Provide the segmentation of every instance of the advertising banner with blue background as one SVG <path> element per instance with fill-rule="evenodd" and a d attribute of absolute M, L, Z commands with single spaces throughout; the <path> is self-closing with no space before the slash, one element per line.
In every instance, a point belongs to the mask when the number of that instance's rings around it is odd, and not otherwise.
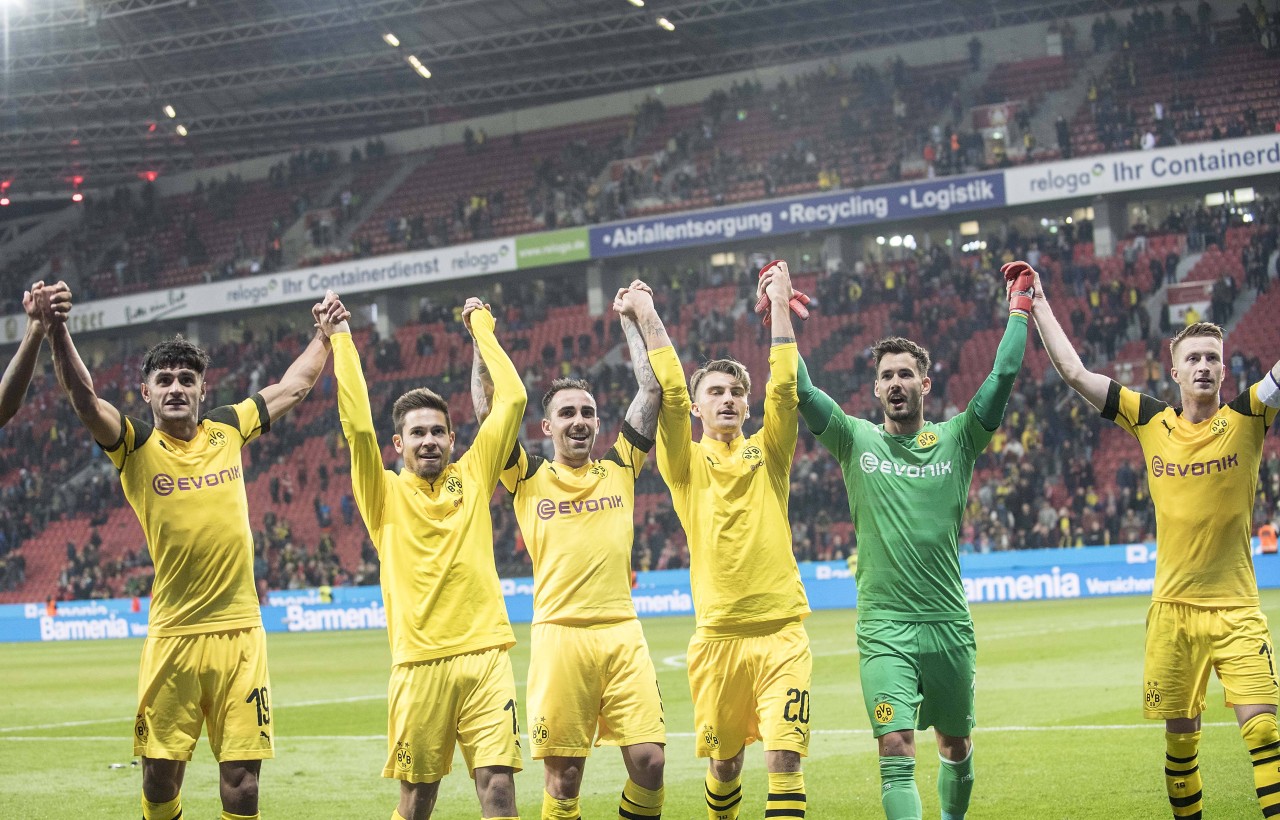
<path fill-rule="evenodd" d="M 961 555 L 962 581 L 970 604 L 1127 595 L 1149 595 L 1153 588 L 1156 552 L 1152 542 L 1128 545 Z M 147 630 L 148 599 L 113 599 L 100 601 L 59 602 L 56 615 L 49 614 L 44 603 L 0 605 L 0 642 L 47 642 L 145 637 Z M 386 628 L 386 615 L 379 586 L 289 590 L 270 593 L 261 613 L 267 632 L 312 632 Z M 667 570 L 638 573 L 632 599 L 641 618 L 694 614 L 688 570 Z M 855 608 L 857 599 L 852 568 L 844 561 L 799 564 L 812 609 Z M 532 621 L 533 584 L 530 578 L 502 579 L 501 584 L 510 618 L 515 624 Z M 1280 588 L 1280 555 L 1255 554 L 1255 567 L 1260 588 Z"/>
<path fill-rule="evenodd" d="M 943 178 L 742 205 L 604 224 L 589 229 L 590 257 L 603 258 L 697 246 L 738 239 L 750 239 L 815 230 L 908 219 L 1005 205 L 1004 173 L 998 172 Z"/>

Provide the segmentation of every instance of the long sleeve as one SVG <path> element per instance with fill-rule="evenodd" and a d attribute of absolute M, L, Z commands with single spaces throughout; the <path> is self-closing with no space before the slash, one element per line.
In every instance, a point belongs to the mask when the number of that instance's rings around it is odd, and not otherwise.
<path fill-rule="evenodd" d="M 821 435 L 827 428 L 833 415 L 839 408 L 837 403 L 827 394 L 813 385 L 810 379 L 806 364 L 802 357 L 798 357 L 797 393 L 799 404 L 799 411 L 810 431 L 816 435 Z"/>
<path fill-rule="evenodd" d="M 689 463 L 693 445 L 690 415 L 691 402 L 686 386 L 682 367 L 673 347 L 668 346 L 648 352 L 650 363 L 662 389 L 662 404 L 659 414 L 657 436 L 657 462 L 660 473 L 669 484 L 683 485 L 689 481 Z"/>
<path fill-rule="evenodd" d="M 479 460 L 475 466 L 484 477 L 486 491 L 491 494 L 495 489 L 502 471 L 515 448 L 527 401 L 527 392 L 513 363 L 496 338 L 494 318 L 487 311 L 477 310 L 471 314 L 471 329 L 494 386 L 490 414 L 480 426 L 468 456 Z"/>
<path fill-rule="evenodd" d="M 1026 345 L 1028 321 L 1022 314 L 1011 314 L 1005 333 L 998 347 L 992 371 L 979 388 L 971 403 L 973 411 L 984 429 L 990 432 L 995 431 L 1002 422 L 1009 397 L 1015 380 L 1021 368 Z"/>
<path fill-rule="evenodd" d="M 380 447 L 377 441 L 367 387 L 362 371 L 358 352 L 350 333 L 336 333 L 330 338 L 334 352 L 335 374 L 338 385 L 338 405 L 341 424 L 349 447 L 351 462 L 351 478 L 354 498 L 369 531 L 375 538 L 382 521 L 386 492 L 385 483 L 385 470 Z"/>
<path fill-rule="evenodd" d="M 773 344 L 770 350 L 770 378 L 765 391 L 764 417 L 762 427 L 762 443 L 773 464 L 785 466 L 788 473 L 795 450 L 798 436 L 798 408 L 797 385 L 799 353 L 795 343 Z"/>

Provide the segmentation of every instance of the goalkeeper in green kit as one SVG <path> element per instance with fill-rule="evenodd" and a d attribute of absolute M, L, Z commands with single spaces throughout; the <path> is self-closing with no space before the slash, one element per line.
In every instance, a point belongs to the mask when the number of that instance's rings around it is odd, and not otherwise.
<path fill-rule="evenodd" d="M 1004 268 L 1010 307 L 1008 325 L 997 352 L 994 367 L 964 412 L 942 423 L 925 422 L 922 397 L 930 391 L 928 351 L 904 338 L 887 338 L 875 344 L 875 393 L 883 408 L 886 422 L 879 426 L 844 413 L 832 398 L 813 386 L 803 361 L 799 364 L 799 410 L 807 426 L 841 464 L 857 537 L 858 643 L 863 700 L 879 747 L 883 807 L 888 820 L 920 820 L 923 811 L 915 779 L 914 730 L 934 727 L 941 760 L 938 784 L 942 820 L 964 820 L 974 782 L 971 736 L 973 726 L 976 647 L 973 626 L 961 580 L 957 541 L 975 462 L 1001 422 L 1024 354 L 1033 288 L 1031 270 L 1012 263 Z"/>

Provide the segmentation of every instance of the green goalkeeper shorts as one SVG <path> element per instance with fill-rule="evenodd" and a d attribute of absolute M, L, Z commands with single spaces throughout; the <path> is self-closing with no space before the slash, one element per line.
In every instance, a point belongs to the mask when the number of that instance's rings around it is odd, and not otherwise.
<path fill-rule="evenodd" d="M 911 622 L 887 620 L 859 620 L 857 630 L 861 683 L 865 705 L 874 736 L 879 737 L 892 732 L 934 727 L 944 735 L 967 738 L 974 726 L 974 690 L 976 663 L 976 646 L 972 621 Z"/>

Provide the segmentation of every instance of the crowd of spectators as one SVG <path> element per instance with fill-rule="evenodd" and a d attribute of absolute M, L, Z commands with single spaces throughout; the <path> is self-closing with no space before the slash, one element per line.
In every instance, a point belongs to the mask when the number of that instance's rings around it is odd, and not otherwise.
<path fill-rule="evenodd" d="M 414 250 L 492 237 L 505 217 L 519 209 L 545 228 L 596 223 L 649 211 L 736 201 L 742 197 L 862 186 L 914 176 L 962 173 L 1033 156 L 1032 108 L 1023 106 L 1009 128 L 1029 140 L 1023 153 L 987 146 L 981 133 L 965 127 L 966 104 L 956 72 L 908 66 L 899 56 L 878 67 L 863 63 L 846 69 L 834 62 L 766 87 L 757 80 L 738 81 L 707 96 L 696 119 L 672 122 L 658 97 L 646 98 L 612 140 L 568 139 L 556 155 L 528 157 L 535 173 L 527 190 L 478 189 L 441 208 L 439 202 L 387 218 L 381 227 L 392 243 Z M 337 149 L 309 147 L 270 168 L 268 185 L 291 194 L 289 205 L 267 217 L 266 234 L 242 231 L 233 248 L 211 253 L 197 209 L 203 209 L 217 222 L 235 218 L 246 184 L 233 175 L 197 185 L 192 207 L 159 207 L 148 185 L 138 197 L 119 191 L 59 239 L 10 263 L 2 280 L 21 285 L 52 258 L 79 281 L 78 293 L 99 297 L 142 286 L 168 270 L 182 270 L 207 281 L 271 271 L 298 261 L 284 258 L 283 235 L 296 220 L 311 211 L 313 194 L 343 166 Z M 1273 130 L 1275 117 L 1247 106 L 1232 117 L 1206 116 L 1200 108 L 1209 103 L 1188 92 L 1175 92 L 1167 99 L 1135 104 L 1146 78 L 1173 76 L 1189 84 L 1210 66 L 1223 29 L 1212 22 L 1212 10 L 1202 1 L 1193 12 L 1139 4 L 1122 23 L 1109 13 L 1097 18 L 1089 30 L 1096 53 L 1115 49 L 1117 58 L 1089 86 L 1087 101 L 1102 150 L 1140 149 L 1204 138 L 1216 139 Z M 353 211 L 354 194 L 344 201 L 313 204 L 332 208 L 334 220 L 312 217 L 313 247 L 304 264 L 373 254 L 375 246 L 365 231 L 348 243 L 335 241 Z M 1278 18 L 1257 3 L 1239 9 L 1241 32 L 1264 49 L 1273 40 Z M 766 155 L 759 155 L 743 142 L 742 121 L 788 137 Z M 463 131 L 466 151 L 480 162 L 494 140 L 470 125 Z M 350 165 L 386 157 L 385 143 L 374 138 L 350 150 Z M 1066 116 L 1056 122 L 1060 153 L 1077 155 Z M 1072 27 L 1062 20 L 1051 25 L 1069 52 L 1077 51 Z M 980 71 L 982 41 L 971 41 L 968 69 Z M 177 236 L 177 244 L 156 241 L 163 235 Z"/>
<path fill-rule="evenodd" d="M 966 360 L 964 340 L 1002 327 L 1001 293 L 991 272 L 1014 257 L 1032 260 L 1066 308 L 1062 317 L 1087 364 L 1103 369 L 1127 342 L 1143 340 L 1146 362 L 1124 374 L 1131 383 L 1167 401 L 1176 396 L 1159 358 L 1170 331 L 1165 313 L 1156 327 L 1137 306 L 1173 275 L 1180 256 L 1147 256 L 1150 266 L 1139 266 L 1133 248 L 1148 248 L 1147 233 L 1174 232 L 1223 248 L 1226 229 L 1243 225 L 1244 208 L 1172 209 L 1158 226 L 1138 226 L 1121 251 L 1126 265 L 1118 278 L 1103 277 L 1097 260 L 1076 250 L 1093 239 L 1089 222 L 985 239 L 985 249 L 956 254 L 936 246 L 865 260 L 817 277 L 814 308 L 829 316 L 888 315 L 883 331 L 916 334 L 937 327 L 929 342 L 934 362 L 926 416 L 941 420 L 957 413 L 970 398 L 947 388 L 957 374 L 984 371 L 990 363 Z M 1113 475 L 1097 475 L 1091 455 L 1106 424 L 1074 397 L 1050 368 L 1041 380 L 1024 371 L 1011 398 L 1005 424 L 979 462 L 963 533 L 963 549 L 979 551 L 1135 541 L 1154 537 L 1154 522 L 1137 453 Z M 292 468 L 290 455 L 316 436 L 325 440 L 334 464 L 342 465 L 344 446 L 330 412 L 299 422 L 288 416 L 250 449 L 249 479 L 269 470 L 270 505 L 254 529 L 256 566 L 265 588 L 354 584 L 376 578 L 377 561 L 345 487 L 332 507 L 329 486 L 349 481 L 341 466 Z M 108 512 L 124 504 L 117 482 L 46 375 L 36 377 L 30 408 L 0 433 L 0 474 L 15 477 L 0 489 L 0 585 L 21 586 L 26 559 L 15 548 L 67 514 L 85 515 L 91 528 L 105 523 Z M 754 272 L 744 266 L 650 272 L 662 316 L 683 329 L 682 355 L 692 362 L 728 355 L 747 345 L 765 344 L 749 311 L 754 292 Z M 542 349 L 540 365 L 523 369 L 532 406 L 555 375 L 582 375 L 593 381 L 602 414 L 602 444 L 607 444 L 636 388 L 617 324 L 604 316 L 583 333 Z M 417 319 L 424 324 L 412 351 L 402 351 L 395 336 L 372 336 L 366 353 L 375 418 L 389 418 L 391 402 L 418 381 L 399 376 L 404 357 L 449 350 L 448 365 L 430 382 L 449 397 L 469 391 L 470 349 L 454 307 L 423 297 Z M 792 476 L 796 555 L 801 561 L 847 557 L 857 548 L 837 467 L 803 430 Z M 285 369 L 306 335 L 285 327 L 212 347 L 211 403 L 225 404 L 256 391 Z M 145 594 L 151 575 L 142 544 L 109 561 L 98 560 L 96 530 L 83 545 L 70 544 L 58 594 L 63 597 Z M 636 490 L 651 499 L 637 523 L 634 563 L 638 569 L 686 566 L 687 548 L 656 470 L 645 470 Z M 580 283 L 517 280 L 494 286 L 491 297 L 517 350 L 529 331 L 547 320 L 549 309 L 584 301 Z M 1262 199 L 1249 208 L 1253 233 L 1244 250 L 1251 289 L 1266 288 L 1280 220 L 1274 201 Z M 816 382 L 836 397 L 852 397 L 851 411 L 879 421 L 879 407 L 867 399 L 872 373 L 866 348 L 846 370 L 814 369 Z M 494 506 L 495 558 L 504 575 L 528 572 L 529 560 L 507 502 Z M 98 384 L 100 393 L 129 413 L 146 416 L 131 368 Z M 1265 351 L 1233 351 L 1227 397 L 1262 374 Z M 1263 465 L 1258 514 L 1274 516 L 1280 495 L 1280 463 L 1273 457 Z M 295 499 L 310 500 L 318 537 L 295 538 Z M 846 337 L 835 333 L 808 356 L 819 363 Z M 468 442 L 476 431 L 472 419 L 455 418 L 458 442 Z M 727 304 L 706 304 L 699 297 L 708 287 L 722 293 L 733 293 Z M 325 376 L 317 389 L 317 402 L 333 402 L 333 377 Z M 442 339 L 424 326 L 439 322 L 449 329 Z M 359 560 L 341 560 L 359 543 Z M 126 362 L 141 353 L 129 346 Z M 753 418 L 763 417 L 758 397 Z"/>
<path fill-rule="evenodd" d="M 898 179 L 906 156 L 924 155 L 931 173 L 949 174 L 977 167 L 983 152 L 956 128 L 961 112 L 955 78 L 920 78 L 900 59 L 841 72 L 834 63 L 767 89 L 750 80 L 710 94 L 695 121 L 674 129 L 652 154 L 636 157 L 638 146 L 665 132 L 667 109 L 652 96 L 638 106 L 625 132 L 603 145 L 569 140 L 556 156 L 538 158 L 525 206 L 549 228 L 622 217 L 648 202 L 679 205 L 706 193 L 720 203 L 740 184 L 763 182 L 765 195 L 795 184 L 825 189 Z M 982 251 L 961 255 L 934 246 L 887 259 L 864 259 L 817 279 L 816 309 L 839 317 L 886 306 L 895 328 L 947 328 L 931 339 L 934 385 L 928 416 L 948 418 L 970 399 L 946 388 L 954 375 L 990 365 L 964 360 L 964 339 L 1000 327 L 1000 294 L 991 274 L 1002 262 L 1024 257 L 1044 271 L 1046 285 L 1074 300 L 1062 317 L 1087 364 L 1103 367 L 1134 339 L 1145 343 L 1145 359 L 1130 376 L 1147 391 L 1170 401 L 1176 394 L 1160 362 L 1162 342 L 1173 329 L 1168 312 L 1138 309 L 1153 292 L 1174 278 L 1178 252 L 1139 265 L 1147 231 L 1185 235 L 1186 252 L 1225 247 L 1228 228 L 1239 224 L 1243 209 L 1174 209 L 1156 226 L 1139 226 L 1124 247 L 1122 277 L 1107 280 L 1097 260 L 1074 249 L 1092 240 L 1087 222 L 1026 236 L 988 237 Z M 1020 377 L 1003 427 L 978 465 L 962 539 L 964 549 L 979 551 L 1134 541 L 1153 537 L 1154 523 L 1138 453 L 1111 475 L 1096 475 L 1091 454 L 1105 425 L 1049 370 L 1042 379 Z M 150 184 L 85 204 L 81 224 L 60 240 L 54 273 L 80 278 L 79 299 L 149 282 L 168 261 L 153 251 L 156 236 L 176 229 L 182 238 L 179 266 L 207 265 L 212 279 L 283 265 L 281 238 L 290 224 L 311 207 L 304 183 L 328 178 L 341 161 L 335 151 L 302 151 L 269 171 L 273 188 L 299 192 L 272 224 L 265 249 L 237 242 L 230 259 L 209 259 L 193 209 L 166 209 Z M 49 376 L 37 376 L 30 405 L 0 436 L 0 590 L 23 586 L 27 559 L 19 549 L 58 519 L 83 514 L 92 528 L 125 502 L 115 481 Z M 378 561 L 347 492 L 332 510 L 326 488 L 346 475 L 289 470 L 289 454 L 311 438 L 325 436 L 339 464 L 343 445 L 329 413 L 300 424 L 286 419 L 253 448 L 249 477 L 270 469 L 271 505 L 254 531 L 257 576 L 272 588 L 372 582 Z M 1159 7 L 1138 7 L 1123 26 L 1106 14 L 1090 28 L 1095 50 L 1118 49 L 1118 57 L 1087 93 L 1100 139 L 1110 149 L 1143 148 L 1142 122 L 1156 122 L 1155 144 L 1172 144 L 1208 127 L 1215 138 L 1271 130 L 1250 108 L 1228 124 L 1207 120 L 1193 96 L 1179 93 L 1140 112 L 1127 102 L 1149 72 L 1191 77 L 1210 59 L 1215 36 L 1201 2 L 1194 19 L 1175 6 L 1167 21 Z M 753 271 L 710 269 L 660 273 L 659 307 L 667 321 L 687 327 L 681 355 L 701 362 L 759 342 L 750 319 Z M 791 482 L 795 548 L 801 560 L 844 558 L 857 548 L 837 467 L 803 431 Z M 621 343 L 615 322 L 599 321 L 592 331 L 540 350 L 542 366 L 524 371 L 532 406 L 553 375 L 583 374 L 594 381 L 607 440 L 635 388 L 629 365 L 606 354 Z M 211 402 L 226 403 L 253 392 L 284 371 L 303 339 L 283 329 L 211 350 L 219 369 Z M 69 544 L 58 592 L 63 598 L 145 593 L 151 582 L 145 548 L 137 546 L 120 559 L 100 561 L 98 533 L 93 529 L 84 544 Z M 458 197 L 448 214 L 402 216 L 385 224 L 389 238 L 423 248 L 488 236 L 509 205 L 504 190 Z M 759 117 L 777 130 L 812 126 L 824 106 L 836 106 L 839 126 L 823 140 L 800 135 L 768 158 L 752 159 L 722 136 L 732 122 Z M 669 503 L 657 503 L 636 522 L 635 568 L 684 567 L 689 553 Z M 548 307 L 582 300 L 580 292 L 539 281 L 510 284 L 495 299 L 507 328 L 519 331 L 544 322 Z M 1255 231 L 1240 255 L 1247 289 L 1266 291 L 1277 243 L 1277 210 L 1264 200 L 1251 207 Z M 368 350 L 375 418 L 389 418 L 393 398 L 414 384 L 395 377 L 410 352 L 376 333 Z M 441 340 L 423 329 L 412 352 L 423 357 L 442 347 L 450 354 L 438 381 L 448 395 L 466 391 L 471 351 L 462 333 Z M 526 572 L 530 564 L 508 503 L 494 507 L 496 558 L 503 574 Z M 192 204 L 222 220 L 233 218 L 247 187 L 237 175 L 197 184 Z M 866 395 L 871 375 L 864 349 L 852 368 L 814 377 L 835 396 Z M 97 387 L 127 413 L 147 416 L 132 368 Z M 1259 375 L 1274 351 L 1233 351 L 1227 397 Z M 1270 457 L 1261 469 L 1256 517 L 1272 517 L 1280 500 L 1280 459 Z M 7 265 L 0 281 L 11 295 L 52 258 L 46 247 Z M 1239 284 L 1226 275 L 1214 283 L 1209 319 L 1226 324 L 1237 314 Z M 310 496 L 319 540 L 303 543 L 282 508 Z M 1240 29 L 1264 44 L 1277 19 L 1259 5 L 1240 7 Z M 453 308 L 424 301 L 418 320 L 459 328 Z M 695 302 L 701 289 L 736 284 L 733 304 L 706 306 Z M 656 470 L 645 470 L 637 490 L 642 495 L 666 495 Z M 352 163 L 385 157 L 385 144 L 373 139 L 349 158 Z M 490 146 L 487 134 L 466 129 L 467 153 L 480 155 Z M 339 546 L 360 540 L 359 561 L 343 565 Z M 475 423 L 455 418 L 459 443 L 471 440 Z M 853 179 L 838 170 L 858 147 Z M 111 271 L 105 288 L 91 285 L 95 270 Z M 1178 35 L 1177 48 L 1162 48 L 1168 31 Z M 332 400 L 331 379 L 316 400 Z M 863 165 L 866 156 L 891 161 Z"/>
<path fill-rule="evenodd" d="M 1219 30 L 1212 22 L 1211 7 L 1201 2 L 1195 19 L 1178 5 L 1173 8 L 1167 21 L 1164 12 L 1156 6 L 1136 8 L 1123 28 L 1109 14 L 1096 20 L 1092 28 L 1095 50 L 1115 49 L 1119 52 L 1101 77 L 1091 77 L 1086 96 L 1098 141 L 1107 151 L 1144 150 L 1206 139 L 1216 140 L 1272 132 L 1277 118 L 1263 117 L 1249 104 L 1233 116 L 1206 116 L 1200 108 L 1221 100 L 1201 100 L 1186 90 L 1213 68 L 1213 61 L 1219 53 Z M 1242 33 L 1247 40 L 1260 45 L 1265 53 L 1275 56 L 1274 36 L 1263 36 L 1280 24 L 1280 15 L 1269 15 L 1259 1 L 1252 11 L 1243 3 L 1239 11 Z M 1171 78 L 1174 85 L 1169 97 L 1147 100 L 1143 90 L 1155 81 L 1163 82 Z M 1069 156 L 1070 146 L 1059 129 L 1059 144 Z"/>

